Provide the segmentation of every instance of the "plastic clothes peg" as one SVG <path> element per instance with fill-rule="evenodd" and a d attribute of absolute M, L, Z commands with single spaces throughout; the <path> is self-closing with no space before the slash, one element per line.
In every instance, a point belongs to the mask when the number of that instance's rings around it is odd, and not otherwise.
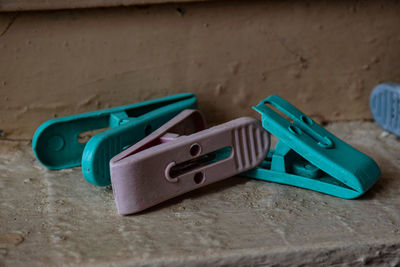
<path fill-rule="evenodd" d="M 264 128 L 279 139 L 275 149 L 270 151 L 266 159 L 256 168 L 242 174 L 243 176 L 300 187 L 347 199 L 357 198 L 373 186 L 380 176 L 380 170 L 376 163 L 369 157 L 341 140 L 325 129 L 285 100 L 276 95 L 272 95 L 253 108 L 262 115 L 262 123 Z M 287 118 L 276 112 L 273 108 L 285 114 Z"/>
<path fill-rule="evenodd" d="M 110 161 L 111 177 L 114 194 L 118 212 L 124 215 L 138 212 L 179 195 L 232 176 L 255 167 L 266 157 L 269 147 L 269 135 L 262 127 L 260 122 L 252 118 L 246 117 L 239 118 L 231 121 L 205 130 L 205 122 L 200 112 L 195 110 L 185 110 L 144 139 L 116 156 Z"/>
<path fill-rule="evenodd" d="M 380 84 L 374 88 L 370 96 L 370 106 L 371 112 L 375 120 L 381 127 L 390 132 L 400 137 L 400 84 L 394 83 L 384 83 Z"/>
<path fill-rule="evenodd" d="M 109 162 L 112 157 L 120 152 L 125 148 L 139 141 L 183 110 L 189 108 L 196 108 L 196 95 L 186 93 L 174 95 L 149 101 L 92 112 L 74 115 L 50 120 L 44 123 L 38 128 L 33 137 L 32 146 L 37 159 L 45 166 L 50 169 L 62 169 L 82 165 L 82 171 L 86 180 L 94 185 L 105 186 L 110 184 Z M 105 128 L 109 129 L 95 135 L 86 143 L 81 143 L 77 140 L 80 133 Z"/>

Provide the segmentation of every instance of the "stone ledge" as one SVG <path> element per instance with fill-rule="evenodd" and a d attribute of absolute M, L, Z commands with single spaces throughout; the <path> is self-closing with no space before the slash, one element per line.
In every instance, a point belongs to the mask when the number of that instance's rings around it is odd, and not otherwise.
<path fill-rule="evenodd" d="M 48 171 L 35 160 L 27 142 L 0 141 L 0 235 L 0 263 L 16 266 L 29 264 L 35 266 L 46 264 L 85 265 L 137 265 L 168 266 L 241 265 L 246 266 L 279 264 L 283 266 L 309 264 L 325 266 L 346 263 L 350 265 L 381 264 L 396 266 L 400 261 L 400 140 L 392 135 L 383 134 L 378 126 L 370 122 L 329 123 L 328 129 L 341 138 L 370 155 L 378 162 L 383 174 L 375 186 L 361 198 L 354 200 L 345 200 L 293 187 L 236 177 L 209 186 L 164 203 L 145 212 L 132 216 L 119 216 L 116 211 L 111 189 L 94 187 L 83 180 L 80 168 L 57 171 Z"/>

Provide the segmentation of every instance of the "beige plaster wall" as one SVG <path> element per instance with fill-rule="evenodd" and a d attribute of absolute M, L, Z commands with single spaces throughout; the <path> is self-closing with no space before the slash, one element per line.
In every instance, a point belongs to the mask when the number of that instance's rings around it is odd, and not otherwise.
<path fill-rule="evenodd" d="M 207 0 L 45 0 L 47 1 L 39 0 L 0 0 L 0 12 L 20 11 L 35 10 L 45 10 L 66 9 L 85 8 L 108 7 L 139 5 L 159 4 L 161 3 L 190 2 L 209 1 Z"/>
<path fill-rule="evenodd" d="M 244 115 L 258 116 L 250 108 L 268 95 L 276 93 L 288 99 L 318 120 L 345 120 L 370 118 L 368 103 L 369 93 L 376 84 L 383 81 L 400 81 L 400 4 L 396 1 L 234 1 L 156 5 L 137 7 L 61 11 L 0 13 L 0 127 L 6 139 L 30 139 L 38 126 L 47 119 L 126 104 L 180 92 L 193 92 L 198 95 L 200 106 L 211 123 L 220 122 Z"/>

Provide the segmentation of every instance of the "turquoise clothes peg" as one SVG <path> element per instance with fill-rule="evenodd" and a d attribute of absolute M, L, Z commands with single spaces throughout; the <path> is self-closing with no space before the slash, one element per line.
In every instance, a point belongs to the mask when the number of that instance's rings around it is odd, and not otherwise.
<path fill-rule="evenodd" d="M 97 111 L 69 116 L 50 120 L 42 124 L 35 132 L 32 143 L 33 150 L 38 160 L 49 169 L 62 169 L 82 165 L 82 171 L 86 180 L 94 185 L 105 186 L 111 183 L 110 179 L 109 162 L 111 158 L 129 146 L 134 144 L 171 119 L 183 110 L 197 107 L 195 95 L 188 93 L 174 95 L 144 102 Z M 80 133 L 105 128 L 110 128 L 105 131 L 95 135 L 85 144 L 77 140 Z"/>
<path fill-rule="evenodd" d="M 300 187 L 339 197 L 349 199 L 355 198 L 363 194 L 374 185 L 381 175 L 379 167 L 371 158 L 344 142 L 322 127 L 285 100 L 275 94 L 261 101 L 254 109 L 262 115 L 262 125 L 267 131 L 276 136 L 279 140 L 274 150 L 271 150 L 265 160 L 257 167 L 240 175 L 248 177 Z M 288 119 L 283 117 L 274 110 L 270 106 L 286 115 Z"/>

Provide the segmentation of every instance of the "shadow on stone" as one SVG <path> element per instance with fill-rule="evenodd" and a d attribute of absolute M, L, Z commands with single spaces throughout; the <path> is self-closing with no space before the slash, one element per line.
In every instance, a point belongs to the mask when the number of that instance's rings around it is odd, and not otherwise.
<path fill-rule="evenodd" d="M 144 214 L 154 212 L 161 209 L 177 204 L 186 199 L 195 199 L 200 198 L 208 194 L 218 193 L 227 189 L 231 187 L 246 183 L 249 179 L 234 176 L 226 179 L 206 186 L 186 193 L 169 200 L 163 202 L 155 206 L 133 215 Z"/>

